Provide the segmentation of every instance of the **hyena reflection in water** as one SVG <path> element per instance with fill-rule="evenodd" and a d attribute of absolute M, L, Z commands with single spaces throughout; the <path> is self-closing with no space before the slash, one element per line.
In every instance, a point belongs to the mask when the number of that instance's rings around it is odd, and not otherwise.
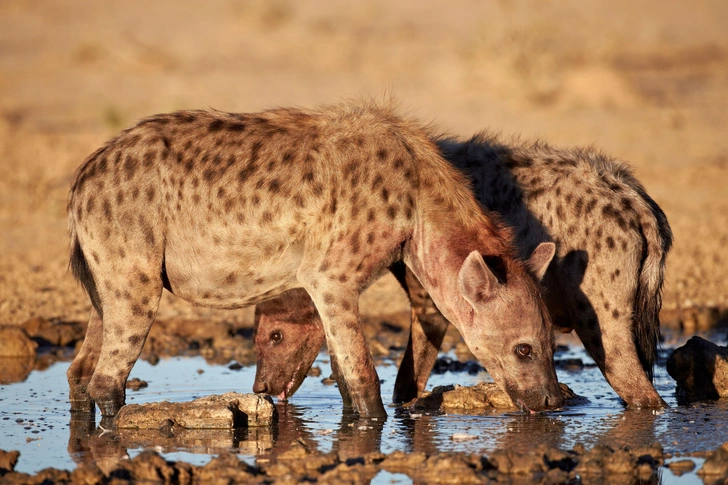
<path fill-rule="evenodd" d="M 559 150 L 545 144 L 504 143 L 495 137 L 481 134 L 466 142 L 441 138 L 438 143 L 445 157 L 470 178 L 476 198 L 487 208 L 500 214 L 514 229 L 521 257 L 525 257 L 542 241 L 555 241 L 557 253 L 544 279 L 544 295 L 555 325 L 566 332 L 574 329 L 612 387 L 627 405 L 638 407 L 664 407 L 664 402 L 651 384 L 659 336 L 659 313 L 666 255 L 672 243 L 672 234 L 664 214 L 625 166 L 592 149 Z M 256 308 L 256 346 L 258 361 L 255 389 L 265 389 L 281 398 L 290 397 L 305 377 L 308 366 L 299 367 L 300 362 L 312 363 L 320 349 L 324 337 L 313 304 L 306 294 L 293 290 L 286 298 L 286 311 L 274 300 Z M 412 305 L 411 336 L 396 380 L 393 399 L 396 403 L 408 401 L 424 390 L 448 325 L 447 321 L 416 276 L 401 265 L 390 268 L 408 294 Z M 296 367 L 287 365 L 295 355 Z"/>
<path fill-rule="evenodd" d="M 364 103 L 339 105 L 316 110 L 279 109 L 253 114 L 189 111 L 150 117 L 118 135 L 86 160 L 76 174 L 68 203 L 72 270 L 89 294 L 93 307 L 85 342 L 68 371 L 72 410 L 92 411 L 96 403 L 104 416 L 114 416 L 125 401 L 125 382 L 154 320 L 163 287 L 188 301 L 217 308 L 238 308 L 262 302 L 293 288 L 304 288 L 319 311 L 328 347 L 338 362 L 342 383 L 348 390 L 354 410 L 363 416 L 385 416 L 378 379 L 359 324 L 358 297 L 362 289 L 393 261 L 404 260 L 448 320 L 457 326 L 469 347 L 514 401 L 534 411 L 563 405 L 553 363 L 553 340 L 550 319 L 538 291 L 538 279 L 545 271 L 555 251 L 552 243 L 539 244 L 528 261 L 516 258 L 512 234 L 480 208 L 462 174 L 442 158 L 429 133 L 415 122 L 404 120 L 388 107 Z"/>

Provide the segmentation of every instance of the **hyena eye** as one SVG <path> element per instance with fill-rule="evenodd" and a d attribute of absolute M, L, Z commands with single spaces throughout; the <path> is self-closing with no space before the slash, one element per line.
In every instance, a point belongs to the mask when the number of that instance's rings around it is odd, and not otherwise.
<path fill-rule="evenodd" d="M 283 338 L 282 332 L 278 331 L 272 331 L 270 335 L 270 339 L 273 343 L 277 344 L 281 342 Z"/>
<path fill-rule="evenodd" d="M 515 347 L 515 351 L 518 356 L 523 358 L 531 355 L 532 349 L 531 345 L 527 344 L 519 344 Z"/>

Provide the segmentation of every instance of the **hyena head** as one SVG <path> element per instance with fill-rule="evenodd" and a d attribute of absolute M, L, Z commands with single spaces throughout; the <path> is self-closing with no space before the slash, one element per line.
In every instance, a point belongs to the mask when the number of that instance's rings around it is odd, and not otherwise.
<path fill-rule="evenodd" d="M 308 293 L 302 289 L 292 289 L 274 299 L 258 304 L 255 313 L 255 337 L 254 342 L 257 354 L 256 376 L 252 390 L 257 393 L 267 393 L 284 400 L 293 395 L 305 378 L 326 339 L 319 315 Z"/>
<path fill-rule="evenodd" d="M 484 365 L 495 382 L 505 390 L 515 405 L 524 410 L 532 412 L 561 407 L 565 402 L 557 381 L 553 358 L 554 340 L 550 318 L 540 296 L 536 279 L 542 278 L 555 252 L 555 245 L 551 243 L 541 243 L 526 263 L 528 270 L 498 258 L 483 257 L 477 252 L 472 252 L 463 263 L 458 276 L 459 291 L 470 307 L 470 318 L 461 334 L 470 350 Z"/>

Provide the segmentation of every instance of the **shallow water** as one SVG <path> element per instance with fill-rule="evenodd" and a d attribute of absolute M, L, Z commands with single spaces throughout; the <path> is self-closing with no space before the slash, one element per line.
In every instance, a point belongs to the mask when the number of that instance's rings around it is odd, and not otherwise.
<path fill-rule="evenodd" d="M 0 386 L 0 449 L 21 451 L 16 471 L 34 473 L 46 467 L 73 469 L 77 463 L 94 460 L 102 467 L 149 448 L 157 450 L 170 460 L 183 460 L 200 466 L 219 453 L 232 449 L 251 464 L 287 450 L 293 442 L 303 442 L 306 447 L 324 452 L 334 451 L 352 457 L 371 451 L 391 452 L 396 450 L 431 452 L 460 451 L 487 455 L 497 449 L 531 450 L 542 444 L 568 449 L 581 442 L 588 448 L 596 444 L 606 444 L 614 447 L 648 445 L 659 441 L 666 453 L 678 454 L 713 450 L 728 440 L 728 401 L 678 406 L 674 394 L 675 383 L 666 373 L 664 365 L 656 367 L 655 387 L 671 407 L 666 411 L 626 410 L 581 347 L 574 345 L 556 354 L 556 359 L 580 358 L 587 366 L 577 371 L 557 370 L 558 378 L 590 402 L 535 416 L 518 413 L 471 415 L 411 413 L 407 410 L 389 406 L 387 420 L 357 420 L 342 414 L 340 397 L 336 387 L 322 384 L 322 378 L 330 374 L 328 356 L 322 353 L 315 364 L 322 369 L 322 377 L 307 379 L 289 404 L 278 403 L 279 421 L 274 427 L 235 432 L 205 431 L 190 433 L 182 440 L 161 440 L 130 432 L 116 435 L 86 421 L 71 422 L 65 373 L 69 363 L 58 363 L 41 372 L 35 371 L 22 383 Z M 227 366 L 209 365 L 202 357 L 175 357 L 162 360 L 155 366 L 143 361 L 137 363 L 130 375 L 149 382 L 149 387 L 127 393 L 127 403 L 140 403 L 164 400 L 181 401 L 231 391 L 250 392 L 255 374 L 254 366 L 231 371 Z M 447 372 L 431 376 L 428 387 L 451 384 L 472 385 L 490 377 L 484 372 L 474 375 Z M 397 369 L 394 360 L 384 359 L 378 365 L 385 404 L 392 392 Z M 663 467 L 661 483 L 702 483 L 694 473 L 676 477 Z M 373 483 L 409 483 L 397 474 L 379 474 Z"/>

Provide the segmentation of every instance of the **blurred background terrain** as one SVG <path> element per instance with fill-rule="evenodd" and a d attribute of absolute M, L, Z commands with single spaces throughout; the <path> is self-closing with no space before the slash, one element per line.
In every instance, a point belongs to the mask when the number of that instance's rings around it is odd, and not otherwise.
<path fill-rule="evenodd" d="M 676 238 L 669 258 L 664 303 L 666 312 L 705 311 L 719 319 L 728 305 L 728 4 L 722 0 L 585 2 L 581 1 L 433 1 L 213 0 L 197 2 L 175 0 L 108 2 L 85 0 L 3 0 L 0 4 L 0 324 L 19 324 L 34 316 L 59 321 L 86 321 L 89 308 L 86 296 L 67 271 L 68 257 L 65 205 L 74 170 L 95 149 L 121 129 L 150 114 L 188 108 L 207 108 L 246 112 L 281 106 L 314 106 L 364 94 L 392 93 L 410 115 L 432 122 L 440 131 L 467 136 L 484 129 L 546 140 L 557 145 L 594 145 L 630 163 L 650 194 L 666 212 Z M 407 315 L 406 298 L 389 276 L 364 293 L 361 312 L 366 315 Z M 158 318 L 209 318 L 250 322 L 251 311 L 221 312 L 193 307 L 165 293 Z"/>

